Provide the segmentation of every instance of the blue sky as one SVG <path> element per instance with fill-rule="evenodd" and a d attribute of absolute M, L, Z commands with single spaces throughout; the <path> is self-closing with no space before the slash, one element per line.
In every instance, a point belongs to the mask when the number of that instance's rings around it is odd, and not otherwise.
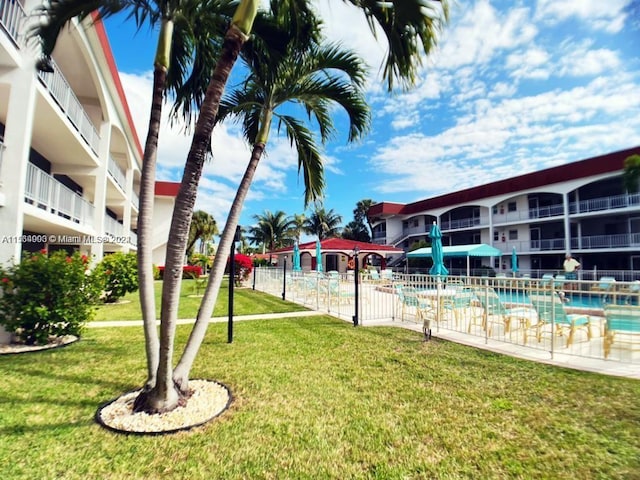
<path fill-rule="evenodd" d="M 358 144 L 347 145 L 344 117 L 335 117 L 341 133 L 324 148 L 327 188 L 323 205 L 343 216 L 343 225 L 352 220 L 355 204 L 362 199 L 406 203 L 634 146 L 640 145 L 640 5 L 639 0 L 477 0 L 453 4 L 449 22 L 433 55 L 426 59 L 415 89 L 388 94 L 378 72 L 385 52 L 373 39 L 360 13 L 336 0 L 317 0 L 317 7 L 325 17 L 327 38 L 338 40 L 357 51 L 371 67 L 367 96 L 374 117 L 370 134 Z M 282 210 L 290 215 L 304 212 L 302 179 L 297 176 L 297 160 L 286 139 L 272 135 L 243 210 L 241 225 L 252 225 L 254 214 Z M 155 33 L 145 30 L 136 34 L 119 19 L 111 19 L 106 27 L 139 135 L 143 144 L 149 111 Z M 196 208 L 210 212 L 222 225 L 251 152 L 233 124 L 219 126 L 213 136 L 214 161 L 205 167 Z M 191 139 L 165 124 L 161 133 L 158 180 L 179 181 Z"/>

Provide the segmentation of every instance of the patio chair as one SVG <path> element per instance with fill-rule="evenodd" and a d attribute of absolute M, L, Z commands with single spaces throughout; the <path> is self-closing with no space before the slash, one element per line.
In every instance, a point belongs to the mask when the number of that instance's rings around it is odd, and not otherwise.
<path fill-rule="evenodd" d="M 351 303 L 355 298 L 355 292 L 347 287 L 347 285 L 342 285 L 339 278 L 330 278 L 325 282 L 321 283 L 321 289 L 323 289 L 323 294 L 326 295 L 328 302 L 345 303 Z"/>
<path fill-rule="evenodd" d="M 591 287 L 591 291 L 610 292 L 614 290 L 615 286 L 616 279 L 613 277 L 604 276 L 599 279 L 599 283 Z"/>
<path fill-rule="evenodd" d="M 625 304 L 630 304 L 640 305 L 640 279 L 622 287 L 620 291 L 625 295 L 623 300 Z"/>
<path fill-rule="evenodd" d="M 369 278 L 371 282 L 375 283 L 379 283 L 381 280 L 381 279 L 380 275 L 377 269 L 370 269 L 369 272 Z"/>
<path fill-rule="evenodd" d="M 518 322 L 518 326 L 523 329 L 523 340 L 526 345 L 527 338 L 527 330 L 532 326 L 532 321 L 535 317 L 532 309 L 528 307 L 519 307 L 509 308 L 505 307 L 497 293 L 491 288 L 483 288 L 476 290 L 475 294 L 483 309 L 482 322 L 483 328 L 487 330 L 489 336 L 492 334 L 493 324 L 498 323 L 504 326 L 505 333 L 511 333 L 516 326 L 514 320 Z M 473 323 L 471 322 L 468 328 L 469 333 Z"/>
<path fill-rule="evenodd" d="M 619 345 L 624 344 L 629 345 L 629 350 L 633 351 L 635 346 L 640 349 L 640 307 L 629 305 L 617 305 L 609 304 L 604 306 L 604 312 L 606 320 L 605 329 L 605 335 L 603 344 L 605 360 L 610 354 L 614 342 Z"/>
<path fill-rule="evenodd" d="M 398 301 L 397 307 L 400 311 L 400 319 L 404 321 L 406 309 L 415 310 L 414 317 L 420 320 L 424 320 L 426 313 L 430 313 L 435 314 L 430 302 L 426 299 L 419 296 L 417 290 L 413 287 L 407 287 L 401 284 L 396 284 L 395 289 Z"/>
<path fill-rule="evenodd" d="M 381 271 L 380 276 L 382 281 L 384 282 L 391 283 L 393 280 L 393 271 L 390 269 L 385 269 Z"/>
<path fill-rule="evenodd" d="M 444 309 L 452 311 L 456 328 L 460 324 L 461 320 L 468 318 L 471 323 L 476 319 L 480 318 L 481 319 L 483 315 L 483 311 L 480 307 L 480 303 L 473 289 L 467 288 L 460 288 L 452 298 L 446 298 L 444 302 Z"/>
<path fill-rule="evenodd" d="M 539 328 L 544 324 L 555 325 L 555 335 L 564 336 L 568 331 L 566 347 L 572 346 L 574 340 L 576 331 L 581 328 L 586 330 L 588 340 L 592 339 L 591 328 L 591 322 L 588 315 L 578 314 L 568 314 L 565 309 L 562 299 L 555 293 L 546 291 L 542 292 L 531 292 L 529 296 L 532 302 L 534 309 L 537 311 Z M 540 341 L 540 333 L 537 340 Z"/>

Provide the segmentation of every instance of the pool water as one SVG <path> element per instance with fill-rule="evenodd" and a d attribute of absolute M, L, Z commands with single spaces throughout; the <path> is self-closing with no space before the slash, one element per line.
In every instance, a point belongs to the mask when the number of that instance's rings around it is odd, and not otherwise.
<path fill-rule="evenodd" d="M 566 302 L 566 307 L 602 309 L 605 304 L 610 304 L 614 302 L 617 304 L 625 304 L 638 305 L 638 295 L 631 296 L 619 294 L 615 296 L 611 295 L 594 295 L 585 292 L 565 296 L 570 301 Z M 532 304 L 525 292 L 513 290 L 514 291 L 498 291 L 498 295 L 503 303 L 528 304 Z"/>

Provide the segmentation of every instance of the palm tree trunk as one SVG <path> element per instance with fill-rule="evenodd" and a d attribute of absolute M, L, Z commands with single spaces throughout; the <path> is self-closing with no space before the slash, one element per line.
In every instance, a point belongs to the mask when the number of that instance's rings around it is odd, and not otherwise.
<path fill-rule="evenodd" d="M 145 386 L 146 390 L 154 388 L 159 359 L 159 342 L 156 324 L 155 300 L 152 253 L 153 229 L 152 224 L 154 205 L 157 150 L 167 69 L 157 65 L 154 69 L 154 77 L 152 101 L 149 124 L 143 159 L 141 177 L 137 231 L 137 256 L 139 291 L 144 328 L 147 363 L 147 381 Z"/>
<path fill-rule="evenodd" d="M 188 388 L 188 379 L 190 371 L 206 332 L 220 289 L 230 250 L 245 200 L 264 149 L 265 145 L 261 143 L 254 145 L 251 157 L 239 186 L 230 210 L 224 230 L 220 240 L 208 282 L 198 313 L 195 323 L 182 356 L 174 371 L 173 377 L 176 385 L 182 392 L 186 392 Z M 234 281 L 230 277 L 229 282 Z"/>
<path fill-rule="evenodd" d="M 149 392 L 144 410 L 150 412 L 169 411 L 177 406 L 180 398 L 180 393 L 174 384 L 172 366 L 175 333 L 183 264 L 190 224 L 197 194 L 197 190 L 220 101 L 226 83 L 232 68 L 247 37 L 234 23 L 229 29 L 225 37 L 220 58 L 217 63 L 200 110 L 180 187 L 176 198 L 168 240 L 162 295 L 160 338 L 160 359 L 158 368 L 156 386 Z"/>

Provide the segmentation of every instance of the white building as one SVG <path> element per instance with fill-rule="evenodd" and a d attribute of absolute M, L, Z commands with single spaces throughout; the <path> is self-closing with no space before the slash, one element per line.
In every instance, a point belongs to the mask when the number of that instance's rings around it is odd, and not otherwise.
<path fill-rule="evenodd" d="M 520 270 L 534 272 L 560 270 L 565 253 L 569 252 L 581 262 L 583 269 L 618 270 L 636 271 L 640 276 L 640 193 L 629 194 L 623 187 L 622 176 L 624 159 L 634 154 L 640 154 L 640 146 L 629 149 L 579 161 L 407 204 L 383 202 L 375 205 L 368 212 L 374 226 L 374 242 L 393 245 L 408 251 L 417 242 L 428 239 L 429 228 L 435 220 L 442 229 L 444 245 L 488 244 L 501 250 L 504 256 L 493 258 L 491 267 L 498 271 L 511 271 L 511 251 L 516 248 Z M 466 258 L 447 260 L 453 268 L 463 271 Z M 474 267 L 485 266 L 490 259 L 476 258 Z"/>
<path fill-rule="evenodd" d="M 100 260 L 105 253 L 135 250 L 139 184 L 142 152 L 104 28 L 101 23 L 79 25 L 77 21 L 62 30 L 53 56 L 54 73 L 37 72 L 34 66 L 37 50 L 27 46 L 28 13 L 42 2 L 34 0 L 0 0 L 0 264 L 20 258 L 22 251 L 66 249 L 79 250 Z"/>

